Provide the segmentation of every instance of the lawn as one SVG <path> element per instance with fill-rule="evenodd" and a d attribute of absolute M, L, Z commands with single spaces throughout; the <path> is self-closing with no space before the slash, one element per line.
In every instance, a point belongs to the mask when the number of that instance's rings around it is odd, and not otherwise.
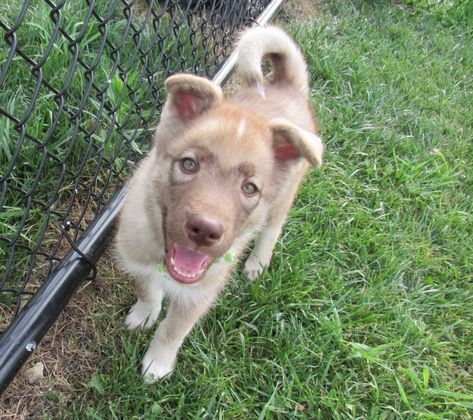
<path fill-rule="evenodd" d="M 94 216 L 123 182 L 133 162 L 147 150 L 152 130 L 159 116 L 158 110 L 164 97 L 161 87 L 166 73 L 199 68 L 203 73 L 213 69 L 218 58 L 208 52 L 214 45 L 209 41 L 203 44 L 202 39 L 210 24 L 199 21 L 200 33 L 175 7 L 172 15 L 162 12 L 162 5 L 155 4 L 153 13 L 145 13 L 136 1 L 132 10 L 118 1 L 67 1 L 60 4 L 57 12 L 53 12 L 53 3 L 12 0 L 0 3 L 0 208 L 0 332 L 11 322 L 13 309 L 34 292 L 69 247 L 59 227 L 66 221 L 71 221 L 75 227 L 70 233 L 76 240 Z M 6 35 L 10 28 L 16 28 L 13 35 Z M 26 292 L 22 299 L 17 292 Z"/>
<path fill-rule="evenodd" d="M 88 352 L 77 352 L 68 392 L 51 390 L 42 397 L 53 402 L 57 415 L 78 418 L 338 418 L 472 418 L 473 408 L 473 105 L 473 25 L 472 2 L 460 2 L 458 7 L 438 6 L 431 8 L 399 2 L 329 1 L 317 3 L 317 12 L 308 20 L 281 19 L 306 54 L 311 74 L 311 98 L 317 111 L 326 147 L 324 168 L 309 174 L 278 244 L 271 268 L 251 285 L 239 271 L 212 310 L 186 339 L 173 378 L 150 386 L 142 383 L 138 366 L 153 332 L 127 333 L 122 321 L 134 299 L 130 282 L 104 259 L 98 283 L 80 293 L 99 296 L 92 310 L 85 312 L 81 331 L 71 333 L 75 349 L 84 345 Z"/>

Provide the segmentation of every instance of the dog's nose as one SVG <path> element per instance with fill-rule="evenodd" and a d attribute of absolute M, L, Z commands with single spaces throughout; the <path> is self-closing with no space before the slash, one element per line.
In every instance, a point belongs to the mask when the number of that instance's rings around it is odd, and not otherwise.
<path fill-rule="evenodd" d="M 211 246 L 218 242 L 223 237 L 223 227 L 221 223 L 201 215 L 190 215 L 185 226 L 188 236 L 195 244 L 203 246 Z"/>

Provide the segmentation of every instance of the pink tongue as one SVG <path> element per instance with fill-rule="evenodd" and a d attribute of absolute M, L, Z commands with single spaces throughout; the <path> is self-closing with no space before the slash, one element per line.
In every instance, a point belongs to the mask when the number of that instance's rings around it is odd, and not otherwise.
<path fill-rule="evenodd" d="M 206 256 L 176 244 L 174 248 L 174 259 L 176 268 L 185 273 L 189 274 L 193 274 L 199 272 L 203 267 L 207 259 Z"/>

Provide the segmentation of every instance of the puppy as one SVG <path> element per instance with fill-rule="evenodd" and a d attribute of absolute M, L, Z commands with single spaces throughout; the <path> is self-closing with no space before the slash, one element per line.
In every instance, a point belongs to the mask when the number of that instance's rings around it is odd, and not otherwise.
<path fill-rule="evenodd" d="M 159 317 L 163 296 L 168 295 L 170 300 L 168 312 L 156 331 L 142 364 L 142 374 L 148 383 L 169 375 L 174 369 L 177 353 L 183 341 L 195 324 L 206 312 L 228 280 L 238 260 L 251 240 L 255 237 L 255 248 L 243 267 L 249 278 L 254 280 L 270 262 L 273 249 L 300 183 L 309 165 L 319 167 L 322 162 L 323 144 L 316 132 L 316 122 L 308 100 L 308 76 L 305 62 L 299 49 L 283 31 L 275 27 L 257 27 L 244 32 L 237 46 L 238 59 L 237 72 L 244 85 L 240 93 L 232 98 L 224 99 L 221 88 L 207 79 L 187 74 L 170 76 L 165 83 L 168 95 L 154 138 L 154 146 L 137 170 L 128 188 L 125 204 L 120 216 L 116 245 L 125 270 L 135 279 L 138 299 L 125 320 L 128 328 L 151 327 Z M 264 57 L 268 57 L 272 65 L 272 81 L 265 80 L 261 66 Z"/>

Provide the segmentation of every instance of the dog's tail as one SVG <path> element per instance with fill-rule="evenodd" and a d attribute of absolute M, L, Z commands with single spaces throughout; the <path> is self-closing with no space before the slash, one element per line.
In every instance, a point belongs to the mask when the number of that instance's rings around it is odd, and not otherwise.
<path fill-rule="evenodd" d="M 309 90 L 308 77 L 306 63 L 300 50 L 291 38 L 282 30 L 273 26 L 267 26 L 265 27 L 255 27 L 248 30 L 243 33 L 237 46 L 238 59 L 237 60 L 237 73 L 248 86 L 255 87 L 262 91 L 265 81 L 262 70 L 262 61 L 265 56 L 269 57 L 272 63 L 273 73 L 272 83 L 276 84 L 281 83 L 288 83 L 292 85 L 307 97 Z"/>

